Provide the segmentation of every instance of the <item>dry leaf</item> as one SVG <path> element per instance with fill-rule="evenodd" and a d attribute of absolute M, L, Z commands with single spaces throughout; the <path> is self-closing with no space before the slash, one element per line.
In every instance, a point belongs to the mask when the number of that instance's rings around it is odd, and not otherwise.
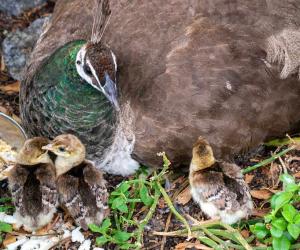
<path fill-rule="evenodd" d="M 0 106 L 0 112 L 5 113 L 3 114 L 9 115 L 9 113 L 8 109 L 2 106 Z"/>
<path fill-rule="evenodd" d="M 186 188 L 177 196 L 176 201 L 179 204 L 185 205 L 186 204 L 191 200 L 192 196 L 190 191 L 190 187 L 189 186 Z"/>
<path fill-rule="evenodd" d="M 300 172 L 298 172 L 292 175 L 296 178 L 300 178 Z"/>
<path fill-rule="evenodd" d="M 16 114 L 12 114 L 12 118 L 19 124 L 23 123 L 22 122 L 19 116 L 15 115 Z"/>
<path fill-rule="evenodd" d="M 247 174 L 245 176 L 245 181 L 247 184 L 251 183 L 252 179 L 253 181 L 254 175 L 248 174 Z"/>
<path fill-rule="evenodd" d="M 13 235 L 7 234 L 3 242 L 3 244 L 4 248 L 8 247 L 6 246 L 17 241 L 17 237 Z"/>
<path fill-rule="evenodd" d="M 14 83 L 8 85 L 2 86 L 0 86 L 0 90 L 4 92 L 9 92 L 18 93 L 20 90 L 20 83 L 19 81 L 15 81 Z"/>
<path fill-rule="evenodd" d="M 1 55 L 1 65 L 0 70 L 3 71 L 5 70 L 5 64 L 3 55 Z"/>
<path fill-rule="evenodd" d="M 250 192 L 252 197 L 262 200 L 266 200 L 268 199 L 272 196 L 272 192 L 268 190 L 264 189 L 260 189 L 262 190 L 251 190 Z"/>
<path fill-rule="evenodd" d="M 267 214 L 271 211 L 270 210 L 269 208 L 264 208 L 266 209 L 254 209 L 252 213 L 252 215 L 258 217 L 262 217 L 262 218 Z"/>
<path fill-rule="evenodd" d="M 186 242 L 180 243 L 175 246 L 175 250 L 178 250 L 193 249 L 210 250 L 212 250 L 212 248 L 210 248 L 200 243 L 198 242 L 200 241 L 197 241 L 193 243 L 191 242 Z"/>
<path fill-rule="evenodd" d="M 250 234 L 249 231 L 245 229 L 246 230 L 242 230 L 241 233 L 244 238 L 248 238 Z"/>

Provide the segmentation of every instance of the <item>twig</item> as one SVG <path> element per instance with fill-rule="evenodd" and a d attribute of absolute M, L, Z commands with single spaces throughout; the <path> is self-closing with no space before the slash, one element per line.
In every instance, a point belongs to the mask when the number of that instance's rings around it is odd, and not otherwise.
<path fill-rule="evenodd" d="M 188 240 L 192 238 L 190 226 L 189 225 L 185 218 L 180 214 L 177 211 L 173 205 L 173 204 L 165 190 L 158 181 L 157 183 L 158 187 L 166 202 L 171 211 L 177 218 L 179 220 L 184 224 L 187 230 L 188 234 Z"/>
<path fill-rule="evenodd" d="M 153 235 L 157 235 L 164 236 L 164 235 L 169 236 L 181 236 L 185 234 L 187 234 L 188 230 L 187 229 L 183 229 L 181 230 L 174 231 L 168 232 L 162 232 L 152 231 Z M 191 227 L 191 230 L 192 232 L 197 231 L 203 227 L 207 227 L 206 228 L 219 225 L 219 221 L 204 221 L 200 228 L 198 225 L 196 226 Z"/>
<path fill-rule="evenodd" d="M 25 233 L 13 232 L 8 233 L 14 236 L 18 236 L 33 237 L 41 237 L 54 236 L 58 236 L 63 235 L 58 233 L 41 234 L 29 234 Z"/>
<path fill-rule="evenodd" d="M 69 241 L 70 239 L 71 241 L 71 236 L 70 236 L 68 237 L 67 237 L 61 240 L 51 247 L 49 250 L 53 250 L 57 248 L 56 247 L 61 245 Z"/>
<path fill-rule="evenodd" d="M 271 157 L 260 162 L 259 163 L 252 166 L 246 168 L 242 170 L 243 175 L 244 174 L 252 171 L 256 169 L 266 165 L 272 162 L 277 159 L 281 156 L 282 156 L 291 151 L 296 148 L 295 147 L 294 145 L 282 151 L 277 154 L 276 154 Z"/>
<path fill-rule="evenodd" d="M 158 201 L 160 197 L 160 192 L 158 187 L 154 183 L 155 192 L 154 196 L 154 200 L 145 218 L 142 221 L 141 220 L 136 233 L 137 235 L 137 241 L 135 245 L 136 245 L 138 250 L 139 249 L 142 247 L 142 241 L 144 229 L 146 225 L 147 225 L 149 221 L 152 217 L 154 213 L 158 203 Z"/>
<path fill-rule="evenodd" d="M 167 217 L 165 229 L 164 231 L 167 232 L 169 228 L 170 223 L 171 221 L 172 213 L 169 213 L 168 217 Z M 164 236 L 163 236 L 160 249 L 163 250 L 164 250 L 165 242 L 166 244 L 166 238 L 168 237 Z"/>

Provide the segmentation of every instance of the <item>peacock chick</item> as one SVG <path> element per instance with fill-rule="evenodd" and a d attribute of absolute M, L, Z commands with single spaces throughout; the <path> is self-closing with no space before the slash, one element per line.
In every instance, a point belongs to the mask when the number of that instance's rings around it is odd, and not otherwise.
<path fill-rule="evenodd" d="M 10 170 L 8 177 L 9 187 L 16 210 L 13 216 L 18 220 L 17 227 L 24 225 L 24 229 L 29 232 L 34 231 L 48 224 L 52 219 L 55 213 L 58 202 L 58 193 L 56 187 L 56 174 L 54 165 L 47 152 L 41 148 L 49 143 L 48 139 L 40 137 L 35 137 L 26 141 L 17 156 L 17 164 Z"/>
<path fill-rule="evenodd" d="M 220 218 L 222 222 L 229 224 L 235 223 L 243 218 L 247 218 L 251 213 L 253 206 L 252 200 L 249 191 L 249 189 L 243 178 L 240 168 L 235 164 L 224 162 L 217 162 L 214 157 L 212 148 L 206 140 L 200 137 L 199 138 L 193 148 L 193 153 L 192 160 L 190 165 L 189 180 L 191 187 L 191 191 L 194 201 L 200 205 L 202 211 L 211 218 Z"/>
<path fill-rule="evenodd" d="M 50 144 L 42 148 L 52 152 L 57 156 L 55 160 L 55 165 L 57 176 L 57 186 L 59 194 L 59 199 L 62 206 L 66 208 L 75 221 L 76 224 L 85 230 L 87 230 L 89 224 L 100 224 L 104 218 L 108 215 L 109 211 L 107 204 L 108 198 L 108 193 L 106 187 L 106 182 L 103 177 L 102 172 L 96 168 L 92 162 L 85 160 L 86 152 L 85 147 L 82 143 L 76 136 L 69 134 L 58 135 Z"/>

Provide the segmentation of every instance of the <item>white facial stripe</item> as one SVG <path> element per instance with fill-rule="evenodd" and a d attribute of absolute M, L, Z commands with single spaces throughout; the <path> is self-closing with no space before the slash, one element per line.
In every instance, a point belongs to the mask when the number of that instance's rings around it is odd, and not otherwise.
<path fill-rule="evenodd" d="M 84 45 L 79 51 L 77 54 L 76 58 L 76 62 L 75 63 L 78 74 L 86 81 L 91 85 L 93 86 L 92 82 L 92 78 L 85 73 L 83 69 L 85 54 L 86 56 L 86 45 Z M 77 61 L 80 61 L 80 63 L 78 66 Z"/>
<path fill-rule="evenodd" d="M 111 51 L 111 53 L 114 63 L 115 68 L 115 72 L 117 72 L 117 62 L 115 54 Z"/>

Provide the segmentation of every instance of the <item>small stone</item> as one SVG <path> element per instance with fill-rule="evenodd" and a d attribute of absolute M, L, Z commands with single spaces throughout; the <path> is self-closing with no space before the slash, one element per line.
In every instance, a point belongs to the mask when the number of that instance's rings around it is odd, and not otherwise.
<path fill-rule="evenodd" d="M 22 80 L 22 73 L 28 59 L 32 50 L 36 43 L 42 31 L 43 25 L 50 20 L 50 16 L 45 17 L 36 20 L 27 28 L 23 30 L 18 30 L 14 32 L 9 33 L 2 43 L 2 48 L 4 60 L 6 66 L 10 74 L 14 79 L 18 80 Z"/>
<path fill-rule="evenodd" d="M 26 10 L 39 6 L 44 3 L 48 1 L 46 0 L 1 0 L 0 3 L 0 11 L 4 12 L 11 15 L 17 16 L 19 15 Z"/>

